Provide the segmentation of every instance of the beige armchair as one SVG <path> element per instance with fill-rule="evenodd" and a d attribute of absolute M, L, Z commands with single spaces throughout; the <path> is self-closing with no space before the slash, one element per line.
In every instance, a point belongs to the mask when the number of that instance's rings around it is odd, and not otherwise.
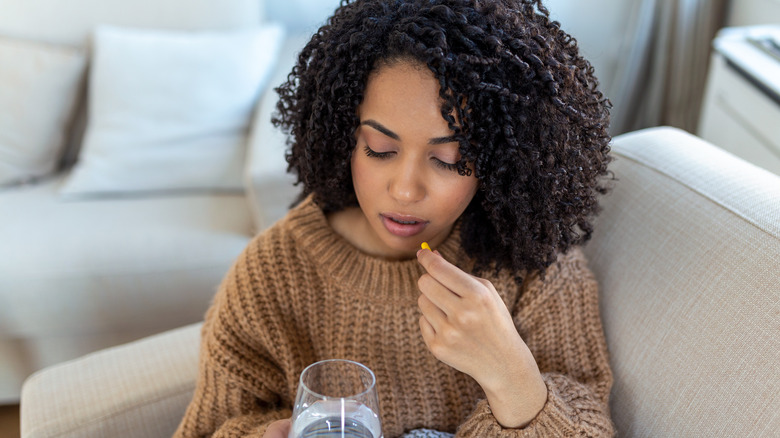
<path fill-rule="evenodd" d="M 611 402 L 613 417 L 621 436 L 775 436 L 780 428 L 780 220 L 780 178 L 743 161 L 695 137 L 673 128 L 658 128 L 619 136 L 614 141 L 614 190 L 605 200 L 594 238 L 585 248 L 601 285 L 601 308 L 615 379 Z M 21 414 L 22 437 L 160 437 L 172 434 L 191 396 L 197 369 L 199 325 L 192 325 L 45 369 L 29 378 L 23 388 Z"/>

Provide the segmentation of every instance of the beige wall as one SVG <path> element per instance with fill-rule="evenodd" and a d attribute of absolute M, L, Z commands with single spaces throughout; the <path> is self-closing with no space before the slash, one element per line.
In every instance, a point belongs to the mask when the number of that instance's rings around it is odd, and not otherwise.
<path fill-rule="evenodd" d="M 614 75 L 618 61 L 623 37 L 627 31 L 628 19 L 632 7 L 639 0 L 547 0 L 543 3 L 548 7 L 552 18 L 560 22 L 563 29 L 577 39 L 582 53 L 592 64 L 600 82 L 602 91 L 609 90 L 614 79 Z"/>
<path fill-rule="evenodd" d="M 758 24 L 780 24 L 780 0 L 732 0 L 728 21 L 728 26 L 740 26 Z"/>

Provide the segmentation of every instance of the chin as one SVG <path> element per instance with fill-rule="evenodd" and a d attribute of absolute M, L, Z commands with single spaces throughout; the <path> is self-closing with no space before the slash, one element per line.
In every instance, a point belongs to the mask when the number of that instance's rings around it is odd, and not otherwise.
<path fill-rule="evenodd" d="M 413 237 L 401 238 L 391 235 L 390 235 L 385 238 L 381 239 L 386 252 L 385 256 L 392 258 L 412 258 L 416 255 L 416 251 L 423 240 L 420 240 Z"/>

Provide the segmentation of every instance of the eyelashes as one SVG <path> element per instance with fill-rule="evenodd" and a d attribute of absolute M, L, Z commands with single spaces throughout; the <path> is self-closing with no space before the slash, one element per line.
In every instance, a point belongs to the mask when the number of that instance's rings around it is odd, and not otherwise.
<path fill-rule="evenodd" d="M 434 161 L 437 166 L 443 169 L 451 171 L 457 171 L 457 165 L 452 163 L 447 163 L 435 158 L 434 157 Z"/>
<path fill-rule="evenodd" d="M 366 144 L 363 149 L 365 153 L 368 157 L 382 159 L 386 159 L 390 157 L 391 152 L 377 152 L 372 149 Z M 434 157 L 432 159 L 437 167 L 447 170 L 452 171 L 457 171 L 457 164 L 453 163 L 448 163 L 440 160 Z"/>
<path fill-rule="evenodd" d="M 365 146 L 364 147 L 364 151 L 368 157 L 383 159 L 389 158 L 389 156 L 390 152 L 382 152 L 384 153 L 377 152 L 373 150 L 367 145 Z"/>

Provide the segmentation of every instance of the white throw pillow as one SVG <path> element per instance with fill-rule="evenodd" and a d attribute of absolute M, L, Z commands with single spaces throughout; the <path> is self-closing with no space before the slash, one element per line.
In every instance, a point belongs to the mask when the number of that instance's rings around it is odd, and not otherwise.
<path fill-rule="evenodd" d="M 54 171 L 66 140 L 66 132 L 77 102 L 86 64 L 86 58 L 83 52 L 75 48 L 43 44 L 0 37 L 0 186 L 10 185 L 44 176 Z"/>
<path fill-rule="evenodd" d="M 89 82 L 88 121 L 84 143 L 77 163 L 61 192 L 65 196 L 189 190 L 240 190 L 247 136 L 254 107 L 272 72 L 284 34 L 283 29 L 276 24 L 236 31 L 192 32 L 135 29 L 101 26 L 95 32 L 93 57 Z"/>

